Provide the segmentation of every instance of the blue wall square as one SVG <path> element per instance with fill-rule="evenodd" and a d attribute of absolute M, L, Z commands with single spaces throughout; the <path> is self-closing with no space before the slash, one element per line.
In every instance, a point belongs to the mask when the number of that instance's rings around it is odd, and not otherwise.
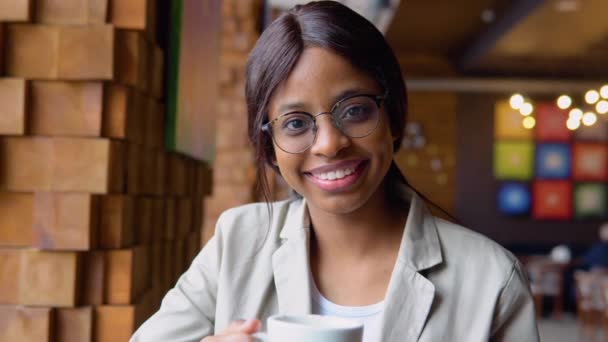
<path fill-rule="evenodd" d="M 571 148 L 569 144 L 563 144 L 549 143 L 543 144 L 541 143 L 536 145 L 536 152 L 535 169 L 536 177 L 544 179 L 565 179 L 570 177 L 571 171 Z"/>
<path fill-rule="evenodd" d="M 507 183 L 502 183 L 498 192 L 498 207 L 500 212 L 507 215 L 523 215 L 529 213 L 531 205 L 531 193 L 528 184 L 516 182 L 511 182 Z"/>

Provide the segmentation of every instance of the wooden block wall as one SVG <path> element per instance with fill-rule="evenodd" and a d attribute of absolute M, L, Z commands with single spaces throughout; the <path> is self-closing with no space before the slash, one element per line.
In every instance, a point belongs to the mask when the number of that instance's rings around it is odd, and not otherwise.
<path fill-rule="evenodd" d="M 3 329 L 0 329 L 0 341 L 33 341 L 48 342 L 52 341 L 52 328 L 54 317 L 54 311 L 50 308 L 15 306 L 0 305 L 0 325 Z"/>
<path fill-rule="evenodd" d="M 19 135 L 24 134 L 26 121 L 25 119 L 26 111 L 26 103 L 27 91 L 26 82 L 22 79 L 2 78 L 0 81 L 0 103 L 4 104 L 0 108 L 0 134 L 7 135 Z"/>
<path fill-rule="evenodd" d="M 0 181 L 0 341 L 52 341 L 56 342 L 87 341 L 127 341 L 136 328 L 159 307 L 161 298 L 174 284 L 200 249 L 204 197 L 212 187 L 210 168 L 197 160 L 164 150 L 164 53 L 156 40 L 156 0 L 0 0 Z"/>
<path fill-rule="evenodd" d="M 4 1 L 0 2 L 0 21 L 5 22 L 22 22 L 29 21 L 32 11 L 32 0 L 16 0 L 14 1 Z"/>
<path fill-rule="evenodd" d="M 54 333 L 54 340 L 57 341 L 73 342 L 86 341 L 93 341 L 94 317 L 94 311 L 92 306 L 84 306 L 83 307 L 73 308 L 60 308 L 55 311 Z"/>
<path fill-rule="evenodd" d="M 71 25 L 80 25 L 101 24 L 106 23 L 108 14 L 108 2 L 105 0 L 63 0 L 59 1 L 53 0 L 36 0 L 34 19 L 35 22 L 48 24 Z"/>
<path fill-rule="evenodd" d="M 216 134 L 216 159 L 213 166 L 213 195 L 205 199 L 205 216 L 202 240 L 204 244 L 213 235 L 217 219 L 224 210 L 253 201 L 255 197 L 254 191 L 255 185 L 255 171 L 253 155 L 247 136 L 247 113 L 244 95 L 244 84 L 245 66 L 248 55 L 259 35 L 256 26 L 259 20 L 261 1 L 253 0 L 242 1 L 234 0 L 222 1 L 222 33 L 220 59 L 220 97 L 218 105 L 218 114 Z"/>

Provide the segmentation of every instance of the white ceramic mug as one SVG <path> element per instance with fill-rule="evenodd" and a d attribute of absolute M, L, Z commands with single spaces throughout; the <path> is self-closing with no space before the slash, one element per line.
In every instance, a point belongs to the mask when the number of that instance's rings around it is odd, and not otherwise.
<path fill-rule="evenodd" d="M 275 315 L 268 318 L 267 323 L 267 333 L 257 333 L 253 335 L 258 341 L 265 342 L 283 342 L 287 341 L 292 342 L 362 342 L 363 330 L 363 324 L 355 321 L 337 317 L 314 315 Z"/>

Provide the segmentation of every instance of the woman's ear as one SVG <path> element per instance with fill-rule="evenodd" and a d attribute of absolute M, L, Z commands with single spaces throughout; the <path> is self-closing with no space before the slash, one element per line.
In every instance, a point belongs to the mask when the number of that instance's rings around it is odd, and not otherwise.
<path fill-rule="evenodd" d="M 393 148 L 393 152 L 395 152 L 399 150 L 401 144 L 400 137 L 398 135 L 394 135 L 393 134 L 392 139 L 393 145 L 392 143 Z"/>
<path fill-rule="evenodd" d="M 274 158 L 274 155 L 273 157 L 270 161 L 271 167 L 279 174 L 280 174 L 280 170 L 278 166 L 278 164 L 276 158 Z"/>

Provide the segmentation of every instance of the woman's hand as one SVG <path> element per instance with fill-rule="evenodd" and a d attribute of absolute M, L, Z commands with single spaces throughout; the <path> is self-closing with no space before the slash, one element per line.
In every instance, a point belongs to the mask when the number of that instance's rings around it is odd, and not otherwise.
<path fill-rule="evenodd" d="M 247 320 L 238 320 L 231 323 L 229 327 L 217 335 L 206 337 L 200 342 L 251 342 L 255 341 L 251 335 L 258 331 L 261 325 L 260 321 L 256 319 L 251 319 Z"/>

